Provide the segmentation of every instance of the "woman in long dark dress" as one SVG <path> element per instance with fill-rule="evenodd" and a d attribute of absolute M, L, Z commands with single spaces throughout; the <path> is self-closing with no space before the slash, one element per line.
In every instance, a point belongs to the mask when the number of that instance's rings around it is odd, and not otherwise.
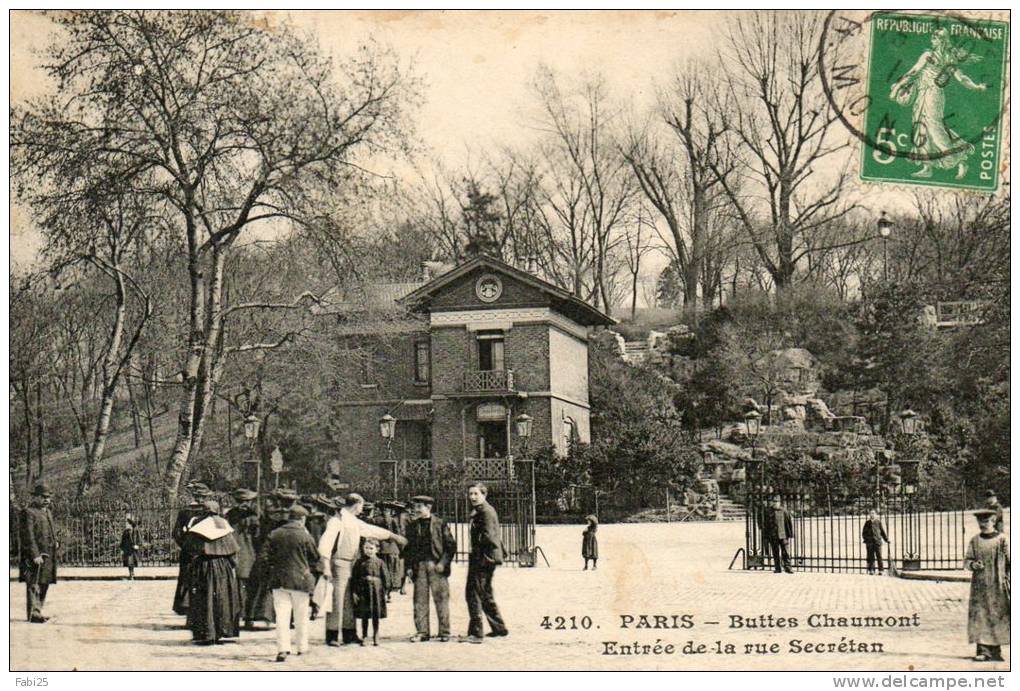
<path fill-rule="evenodd" d="M 229 522 L 219 514 L 219 506 L 217 502 L 210 500 L 203 503 L 204 514 L 192 520 L 184 535 L 184 541 L 196 555 L 191 564 L 189 603 L 187 625 L 192 632 L 194 644 L 207 645 L 238 637 L 240 625 L 241 607 L 240 589 L 237 577 L 235 557 L 239 549 Z"/>
<path fill-rule="evenodd" d="M 128 576 L 129 580 L 134 580 L 134 571 L 138 564 L 138 558 L 139 542 L 137 538 L 136 525 L 134 518 L 129 515 L 126 519 L 126 524 L 121 539 L 120 547 L 122 554 L 122 562 L 124 566 L 128 568 Z"/>
<path fill-rule="evenodd" d="M 367 638 L 368 623 L 371 619 L 373 631 L 373 645 L 378 646 L 379 620 L 387 617 L 387 594 L 389 590 L 388 570 L 385 564 L 377 555 L 379 548 L 379 542 L 372 538 L 367 538 L 362 546 L 363 556 L 353 565 L 351 579 L 354 608 L 354 616 L 362 620 L 362 646 Z"/>
<path fill-rule="evenodd" d="M 596 534 L 598 526 L 597 518 L 592 514 L 587 517 L 588 524 L 582 535 L 582 556 L 584 560 L 584 570 L 588 570 L 588 562 L 592 560 L 592 568 L 597 570 L 597 561 L 599 556 L 597 535 Z"/>

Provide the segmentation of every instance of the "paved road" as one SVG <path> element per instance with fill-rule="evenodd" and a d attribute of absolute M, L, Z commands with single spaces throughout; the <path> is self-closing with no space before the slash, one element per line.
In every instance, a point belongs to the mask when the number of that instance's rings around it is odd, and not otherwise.
<path fill-rule="evenodd" d="M 209 648 L 190 647 L 182 619 L 170 613 L 173 582 L 65 582 L 54 586 L 47 610 L 55 619 L 45 626 L 25 624 L 23 585 L 11 583 L 11 669 L 231 670 L 327 669 L 633 669 L 988 670 L 1009 668 L 971 662 L 965 631 L 967 584 L 912 581 L 863 575 L 746 573 L 725 570 L 735 549 L 743 541 L 742 523 L 669 525 L 657 524 L 601 526 L 599 536 L 602 558 L 597 571 L 581 571 L 580 526 L 540 528 L 539 541 L 553 565 L 534 569 L 505 568 L 497 571 L 495 589 L 512 634 L 480 646 L 458 643 L 409 644 L 407 637 L 413 632 L 410 596 L 396 598 L 383 625 L 381 647 L 329 649 L 322 645 L 323 624 L 314 624 L 312 654 L 277 665 L 272 631 L 244 633 L 239 643 Z M 911 626 L 888 628 L 810 628 L 810 615 L 894 617 Z M 466 632 L 467 618 L 462 595 L 466 568 L 457 565 L 452 580 L 454 633 Z M 606 643 L 677 646 L 672 654 L 605 655 Z M 797 620 L 797 628 L 731 628 L 731 616 L 757 622 L 769 615 Z M 641 615 L 664 615 L 667 626 L 689 614 L 694 628 L 637 629 Z M 850 642 L 881 645 L 881 652 L 838 652 Z M 541 626 L 544 616 L 566 618 L 565 630 L 546 629 Z M 687 641 L 706 646 L 703 653 L 682 654 Z M 834 652 L 806 652 L 808 645 L 834 646 Z M 622 614 L 634 617 L 631 627 L 622 628 Z M 578 629 L 571 628 L 569 617 L 576 617 Z M 798 644 L 804 652 L 788 652 Z"/>

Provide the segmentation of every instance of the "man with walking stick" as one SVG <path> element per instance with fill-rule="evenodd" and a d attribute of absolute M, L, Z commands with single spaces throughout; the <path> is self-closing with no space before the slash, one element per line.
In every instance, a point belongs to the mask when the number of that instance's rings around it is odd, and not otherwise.
<path fill-rule="evenodd" d="M 49 586 L 56 582 L 57 562 L 56 555 L 58 546 L 56 542 L 52 516 L 49 508 L 52 494 L 46 484 L 40 482 L 33 487 L 31 503 L 23 511 L 21 517 L 21 553 L 19 579 L 27 584 L 27 618 L 30 623 L 45 623 L 48 619 L 42 612 Z"/>

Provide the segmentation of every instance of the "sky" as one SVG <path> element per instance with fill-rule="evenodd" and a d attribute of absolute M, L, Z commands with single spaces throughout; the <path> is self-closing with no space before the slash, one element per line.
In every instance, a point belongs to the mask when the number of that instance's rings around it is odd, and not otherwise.
<path fill-rule="evenodd" d="M 535 137 L 535 100 L 529 88 L 539 65 L 544 64 L 569 78 L 599 71 L 605 78 L 611 94 L 639 114 L 654 106 L 656 85 L 667 83 L 678 65 L 691 58 L 712 58 L 726 34 L 727 15 L 710 11 L 325 11 L 295 12 L 256 12 L 254 18 L 271 26 L 287 21 L 315 36 L 324 52 L 339 57 L 371 38 L 393 48 L 402 59 L 411 63 L 425 83 L 425 101 L 417 114 L 417 130 L 427 153 L 454 170 L 477 158 L 482 151 L 528 143 Z M 11 13 L 11 102 L 13 106 L 29 98 L 43 97 L 54 88 L 39 65 L 41 49 L 56 35 L 49 19 L 41 14 L 20 11 Z M 42 243 L 20 210 L 11 209 L 11 260 L 18 265 L 31 261 Z M 666 262 L 658 256 L 649 268 L 654 272 Z"/>

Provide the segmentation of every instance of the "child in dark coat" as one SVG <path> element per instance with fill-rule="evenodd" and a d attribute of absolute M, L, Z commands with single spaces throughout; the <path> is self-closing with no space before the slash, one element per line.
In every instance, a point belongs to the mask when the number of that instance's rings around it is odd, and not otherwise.
<path fill-rule="evenodd" d="M 377 555 L 379 548 L 379 542 L 372 538 L 367 538 L 362 546 L 363 556 L 353 565 L 351 579 L 354 607 L 354 615 L 362 620 L 362 646 L 367 638 L 368 622 L 372 620 L 373 638 L 373 645 L 378 646 L 378 638 L 379 620 L 387 617 L 386 597 L 389 590 L 388 570 L 385 564 Z"/>
<path fill-rule="evenodd" d="M 137 538 L 136 523 L 135 519 L 129 514 L 126 518 L 126 525 L 121 537 L 120 546 L 123 565 L 128 568 L 128 576 L 129 580 L 133 580 L 134 576 L 134 571 L 138 563 L 139 542 Z"/>
<path fill-rule="evenodd" d="M 598 542 L 596 533 L 598 526 L 597 518 L 592 514 L 587 517 L 588 524 L 582 535 L 582 555 L 585 563 L 584 570 L 588 570 L 588 563 L 591 559 L 593 569 L 597 569 L 598 551 Z"/>

